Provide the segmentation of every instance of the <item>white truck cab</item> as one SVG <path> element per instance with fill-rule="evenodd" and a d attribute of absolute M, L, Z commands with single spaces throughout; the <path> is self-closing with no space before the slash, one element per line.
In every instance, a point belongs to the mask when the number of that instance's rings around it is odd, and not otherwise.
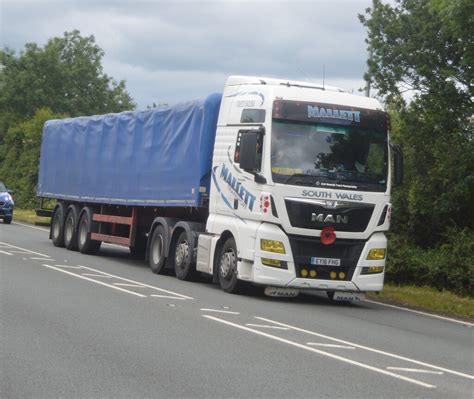
<path fill-rule="evenodd" d="M 268 287 L 267 294 L 292 295 L 301 290 L 320 290 L 352 300 L 360 298 L 359 293 L 381 290 L 383 286 L 387 243 L 384 232 L 389 229 L 391 210 L 390 197 L 392 174 L 387 116 L 378 100 L 346 93 L 341 89 L 302 82 L 253 77 L 233 76 L 226 81 L 220 109 L 213 156 L 212 175 L 206 233 L 199 236 L 197 270 L 214 275 L 225 291 L 236 292 L 244 281 Z M 395 157 L 396 178 L 401 178 L 400 157 Z"/>

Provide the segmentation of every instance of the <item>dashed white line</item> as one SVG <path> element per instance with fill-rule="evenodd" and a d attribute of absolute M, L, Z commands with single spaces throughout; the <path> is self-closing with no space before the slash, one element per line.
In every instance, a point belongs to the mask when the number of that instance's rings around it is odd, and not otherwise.
<path fill-rule="evenodd" d="M 0 244 L 8 246 L 9 248 L 13 248 L 23 250 L 21 251 L 26 251 L 29 253 L 34 254 L 47 258 L 52 258 L 48 255 L 47 255 L 37 252 L 33 251 L 20 247 L 9 244 L 4 242 L 0 242 Z"/>
<path fill-rule="evenodd" d="M 383 355 L 423 366 L 432 368 L 441 371 L 452 374 L 469 379 L 474 380 L 474 376 L 468 374 L 453 370 L 423 362 L 413 359 L 398 355 L 373 348 L 357 344 L 332 337 L 307 330 L 293 326 L 268 319 L 261 317 L 255 316 L 255 318 L 264 321 L 276 324 L 281 326 L 288 327 L 296 331 L 298 331 L 323 338 L 344 344 L 350 346 L 352 346 Z"/>
<path fill-rule="evenodd" d="M 112 283 L 115 285 L 120 286 L 129 287 L 146 288 L 143 285 L 139 284 L 122 283 Z"/>
<path fill-rule="evenodd" d="M 435 318 L 443 320 L 460 324 L 472 327 L 474 326 L 474 323 L 472 323 L 465 321 L 455 319 L 442 316 L 416 310 L 403 307 L 384 303 L 365 299 L 365 302 L 367 302 L 383 306 L 394 308 L 401 310 L 410 312 L 423 315 L 429 317 Z"/>
<path fill-rule="evenodd" d="M 2 250 L 0 250 L 0 253 L 2 253 L 6 255 L 13 256 L 13 254 Z"/>
<path fill-rule="evenodd" d="M 185 299 L 194 299 L 194 298 L 181 294 L 171 291 L 163 289 L 153 286 L 142 283 L 132 280 L 118 276 L 85 266 L 79 265 L 79 267 L 96 272 L 103 274 L 108 275 L 115 278 L 132 283 L 142 285 L 140 286 L 146 287 L 175 296 L 181 297 Z"/>
<path fill-rule="evenodd" d="M 186 298 L 171 296 L 161 295 L 154 294 L 150 295 L 151 297 L 162 298 L 171 299 L 182 300 L 186 300 Z"/>
<path fill-rule="evenodd" d="M 43 264 L 43 266 L 51 269 L 65 273 L 78 278 L 93 282 L 97 284 L 101 285 L 130 294 L 140 297 L 146 297 L 146 295 L 144 295 L 131 291 L 109 284 L 89 278 L 84 276 L 67 271 L 57 267 L 45 264 Z"/>
<path fill-rule="evenodd" d="M 238 315 L 241 313 L 239 312 L 238 312 L 223 310 L 217 309 L 201 308 L 200 310 L 202 311 L 211 312 L 227 314 L 231 314 Z"/>
<path fill-rule="evenodd" d="M 49 229 L 43 228 L 38 227 L 26 224 L 20 223 L 15 221 L 13 224 L 18 225 L 25 227 L 27 227 L 33 229 L 49 232 Z"/>
<path fill-rule="evenodd" d="M 95 277 L 108 278 L 112 278 L 111 276 L 99 274 L 85 273 L 81 273 L 81 275 L 91 277 Z"/>
<path fill-rule="evenodd" d="M 46 261 L 51 262 L 55 261 L 55 259 L 40 257 L 30 257 L 31 260 L 35 260 Z"/>
<path fill-rule="evenodd" d="M 322 343 L 308 342 L 307 345 L 312 346 L 326 347 L 331 348 L 350 349 L 355 349 L 355 347 L 351 346 L 344 345 L 330 344 Z"/>
<path fill-rule="evenodd" d="M 65 265 L 60 264 L 56 264 L 53 266 L 60 268 L 68 268 L 75 269 L 79 269 L 83 268 L 81 266 Z"/>
<path fill-rule="evenodd" d="M 285 330 L 290 330 L 289 328 L 277 326 L 267 325 L 257 324 L 247 323 L 246 326 L 251 327 L 264 328 L 268 329 Z"/>
<path fill-rule="evenodd" d="M 208 315 L 202 315 L 202 316 L 215 321 L 259 335 L 308 351 L 328 357 L 356 366 L 382 374 L 386 375 L 408 382 L 427 388 L 436 388 L 436 386 L 397 374 L 359 362 L 337 355 L 326 352 L 292 341 L 276 336 L 257 330 L 253 329 L 234 323 Z"/>
<path fill-rule="evenodd" d="M 409 372 L 420 373 L 433 374 L 440 375 L 445 374 L 441 371 L 437 371 L 420 369 L 409 368 L 395 367 L 387 367 L 388 370 L 404 371 Z"/>

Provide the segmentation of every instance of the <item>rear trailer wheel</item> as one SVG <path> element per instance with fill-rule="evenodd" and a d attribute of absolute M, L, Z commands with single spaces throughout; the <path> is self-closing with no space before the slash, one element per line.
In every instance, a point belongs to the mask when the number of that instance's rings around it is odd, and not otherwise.
<path fill-rule="evenodd" d="M 59 247 L 65 247 L 64 238 L 64 227 L 66 208 L 63 203 L 58 203 L 55 209 L 52 217 L 51 226 L 51 233 L 50 233 L 52 240 L 54 246 Z"/>
<path fill-rule="evenodd" d="M 65 247 L 69 250 L 78 250 L 77 233 L 78 221 L 79 211 L 79 207 L 76 205 L 71 205 L 68 209 L 66 216 L 64 227 L 64 241 Z"/>
<path fill-rule="evenodd" d="M 176 277 L 181 280 L 192 281 L 197 277 L 196 265 L 193 261 L 193 248 L 189 239 L 186 231 L 183 231 L 179 236 L 175 247 L 174 262 L 174 266 Z"/>
<path fill-rule="evenodd" d="M 165 237 L 164 230 L 163 226 L 159 225 L 154 229 L 151 239 L 149 253 L 149 264 L 151 269 L 153 273 L 158 274 L 163 274 L 165 269 Z"/>
<path fill-rule="evenodd" d="M 93 210 L 89 207 L 85 207 L 83 210 L 79 220 L 77 231 L 77 242 L 79 251 L 84 254 L 95 254 L 99 249 L 101 245 L 101 241 L 91 240 L 91 233 L 98 230 L 98 223 L 92 221 Z"/>
<path fill-rule="evenodd" d="M 237 264 L 238 258 L 236 245 L 234 237 L 229 237 L 225 242 L 221 249 L 218 262 L 219 262 L 218 266 L 219 280 L 220 286 L 223 291 L 229 293 L 240 293 L 243 284 L 237 277 Z"/>

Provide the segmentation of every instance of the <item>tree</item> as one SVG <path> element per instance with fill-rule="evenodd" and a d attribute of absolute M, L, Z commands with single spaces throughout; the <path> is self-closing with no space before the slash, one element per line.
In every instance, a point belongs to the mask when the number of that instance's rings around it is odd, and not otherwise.
<path fill-rule="evenodd" d="M 82 37 L 79 31 L 66 32 L 63 37 L 51 38 L 43 48 L 34 43 L 27 43 L 18 57 L 13 50 L 7 49 L 0 50 L 0 112 L 13 114 L 22 118 L 33 116 L 38 108 L 48 108 L 55 112 L 73 116 L 97 114 L 109 112 L 117 112 L 134 108 L 134 104 L 130 96 L 126 91 L 124 81 L 117 82 L 103 72 L 102 61 L 104 53 L 100 47 L 96 45 L 94 36 Z"/>
<path fill-rule="evenodd" d="M 42 129 L 45 121 L 49 119 L 116 112 L 133 109 L 135 105 L 126 90 L 124 81 L 116 81 L 104 73 L 102 66 L 103 50 L 96 44 L 93 36 L 82 37 L 79 31 L 66 32 L 64 36 L 50 39 L 43 48 L 33 43 L 26 44 L 24 50 L 18 55 L 8 48 L 0 50 L 0 176 L 15 192 L 15 199 L 20 206 L 31 206 L 35 200 L 35 188 L 37 180 L 38 163 Z"/>
<path fill-rule="evenodd" d="M 474 3 L 469 0 L 399 0 L 395 6 L 375 0 L 373 8 L 366 10 L 367 16 L 360 16 L 360 20 L 368 29 L 368 43 L 374 57 L 368 61 L 369 69 L 365 77 L 384 96 L 392 112 L 397 113 L 398 128 L 394 133 L 394 139 L 402 144 L 406 156 L 407 176 L 406 183 L 396 198 L 402 218 L 396 228 L 411 234 L 420 245 L 431 246 L 442 238 L 447 226 L 473 228 L 474 210 L 471 204 L 474 193 L 474 170 L 473 99 L 474 31 Z M 412 99 L 407 105 L 402 96 L 408 91 L 412 91 Z"/>
<path fill-rule="evenodd" d="M 401 144 L 405 155 L 405 183 L 394 194 L 394 233 L 390 245 L 387 274 L 392 280 L 399 282 L 414 281 L 471 295 L 474 281 L 474 208 L 472 204 L 474 196 L 474 120 L 473 116 L 474 80 L 473 74 L 474 56 L 474 3 L 470 0 L 397 0 L 395 4 L 385 4 L 380 0 L 373 0 L 373 7 L 366 10 L 366 14 L 358 16 L 368 30 L 367 42 L 372 54 L 365 77 L 385 100 L 392 117 L 392 139 Z"/>

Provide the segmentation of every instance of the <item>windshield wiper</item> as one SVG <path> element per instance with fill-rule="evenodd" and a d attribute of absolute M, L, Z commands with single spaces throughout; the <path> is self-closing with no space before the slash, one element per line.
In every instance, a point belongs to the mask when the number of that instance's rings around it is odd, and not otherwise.
<path fill-rule="evenodd" d="M 285 184 L 314 184 L 318 177 L 313 175 L 303 174 L 294 174 L 290 176 L 285 180 Z"/>

